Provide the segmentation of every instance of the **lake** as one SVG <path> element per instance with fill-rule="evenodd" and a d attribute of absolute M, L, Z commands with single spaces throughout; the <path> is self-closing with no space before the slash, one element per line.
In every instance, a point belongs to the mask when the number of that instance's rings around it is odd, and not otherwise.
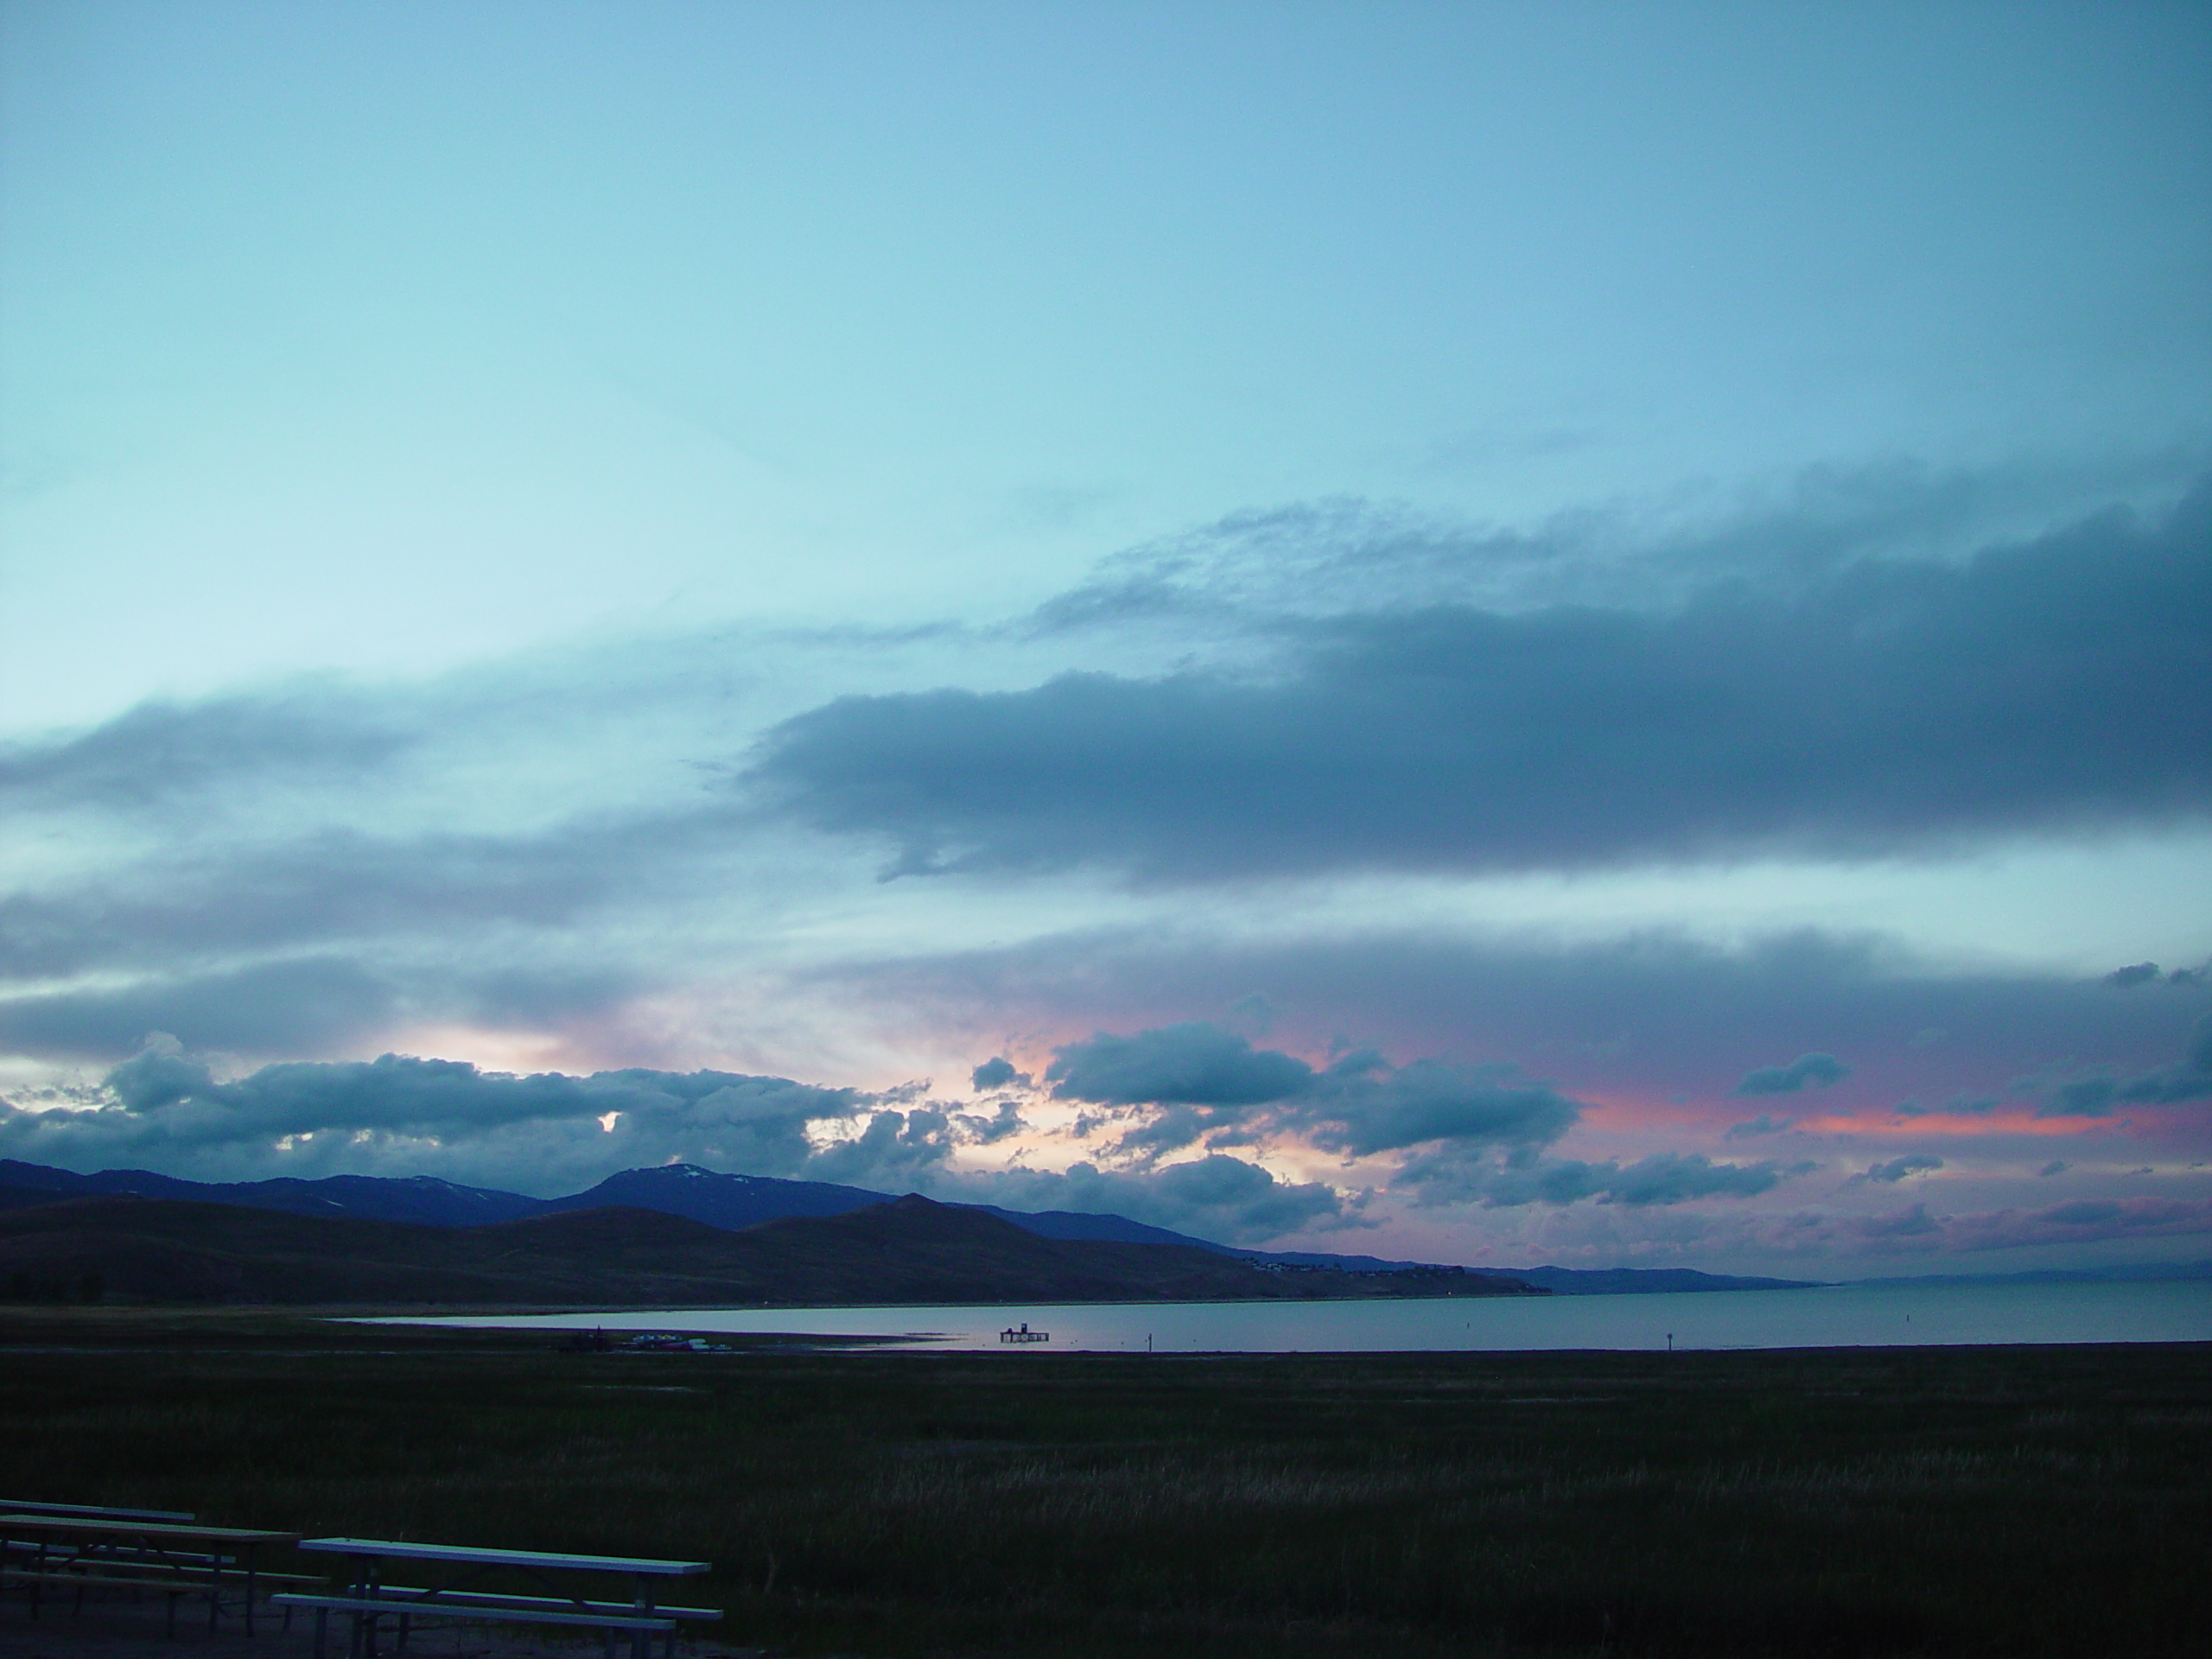
<path fill-rule="evenodd" d="M 1853 1285 L 1798 1290 L 1366 1301 L 709 1309 L 387 1319 L 376 1322 L 550 1330 L 661 1331 L 890 1338 L 908 1348 L 1034 1352 L 1298 1352 L 1607 1350 L 1797 1348 L 1803 1347 L 2212 1341 L 2212 1280 L 2054 1284 Z M 1050 1340 L 1022 1345 L 1001 1344 L 999 1332 L 1025 1324 Z"/>

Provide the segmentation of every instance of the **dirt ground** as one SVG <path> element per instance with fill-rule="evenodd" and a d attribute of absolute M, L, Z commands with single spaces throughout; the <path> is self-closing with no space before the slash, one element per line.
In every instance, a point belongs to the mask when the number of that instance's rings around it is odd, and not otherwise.
<path fill-rule="evenodd" d="M 314 1626 L 310 1616 L 296 1615 L 290 1633 L 281 1630 L 282 1614 L 257 1615 L 257 1632 L 250 1638 L 232 1618 L 218 1634 L 207 1630 L 203 1609 L 196 1619 L 188 1605 L 180 1609 L 175 1637 L 165 1637 L 163 1610 L 156 1602 L 87 1604 L 79 1615 L 48 1605 L 35 1620 L 20 1596 L 0 1599 L 0 1654 L 6 1659 L 311 1659 Z M 407 1659 L 600 1659 L 601 1641 L 564 1632 L 541 1636 L 520 1628 L 455 1624 L 418 1627 L 410 1636 Z M 763 1649 L 707 1639 L 678 1637 L 677 1659 L 764 1659 Z M 333 1619 L 327 1659 L 344 1659 L 347 1624 Z M 387 1630 L 380 1643 L 379 1653 L 390 1656 L 391 1637 Z M 626 1642 L 618 1643 L 618 1656 L 629 1653 Z"/>

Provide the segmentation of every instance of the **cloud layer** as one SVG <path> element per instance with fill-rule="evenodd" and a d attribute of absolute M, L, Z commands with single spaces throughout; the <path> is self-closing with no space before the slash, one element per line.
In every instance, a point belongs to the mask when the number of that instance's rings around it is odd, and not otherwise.
<path fill-rule="evenodd" d="M 406 687 L 313 681 L 138 709 L 89 732 L 23 736 L 0 751 L 0 1064 L 9 1154 L 79 1166 L 138 1163 L 214 1178 L 364 1170 L 559 1192 L 665 1158 L 1033 1207 L 1103 1208 L 1239 1243 L 1381 1225 L 1393 1251 L 1480 1260 L 1467 1238 L 1577 1250 L 1904 1250 L 1936 1239 L 2183 1239 L 2191 1215 L 2139 1202 L 2205 1190 L 2212 982 L 2194 874 L 2212 793 L 2207 490 L 2153 523 L 2116 510 L 2001 543 L 1968 492 L 1837 476 L 1694 535 L 1648 532 L 1621 513 L 1493 534 L 1350 502 L 1243 515 L 1111 561 L 1082 588 L 1001 623 L 613 641 Z M 2017 918 L 2099 912 L 2094 950 Z M 925 1071 L 967 1080 L 957 1100 L 889 1084 Z M 1955 1213 L 1878 1212 L 1909 1181 Z"/>
<path fill-rule="evenodd" d="M 1661 613 L 1562 605 L 1516 614 L 1453 605 L 1278 623 L 1282 655 L 1273 673 L 1187 671 L 1153 679 L 1073 672 L 1024 692 L 938 691 L 841 698 L 767 734 L 748 782 L 777 808 L 816 830 L 888 839 L 896 874 L 1108 865 L 1144 880 L 1187 882 L 1363 868 L 1487 872 L 1784 854 L 1856 860 L 2020 830 L 2202 818 L 2212 804 L 2212 490 L 2202 486 L 2161 525 L 2111 512 L 2024 545 L 1990 549 L 1961 564 L 1859 560 L 1787 593 L 1723 584 Z"/>
<path fill-rule="evenodd" d="M 227 1083 L 165 1039 L 111 1071 L 92 1096 L 41 1108 L 0 1103 L 0 1157 L 81 1170 L 143 1167 L 211 1180 L 336 1174 L 428 1175 L 550 1197 L 581 1189 L 622 1168 L 678 1161 L 788 1179 L 830 1181 L 893 1192 L 912 1191 L 1014 1208 L 1111 1211 L 1226 1243 L 1256 1243 L 1338 1218 L 1344 1206 L 1327 1185 L 1282 1180 L 1259 1165 L 1217 1153 L 1157 1169 L 1109 1171 L 1082 1160 L 1064 1170 L 957 1168 L 959 1148 L 999 1142 L 1022 1126 L 1011 1100 L 989 1117 L 950 1110 L 912 1089 L 875 1094 L 714 1071 L 679 1073 L 632 1068 L 584 1076 L 494 1074 L 466 1063 L 387 1055 L 370 1063 L 281 1063 Z"/>

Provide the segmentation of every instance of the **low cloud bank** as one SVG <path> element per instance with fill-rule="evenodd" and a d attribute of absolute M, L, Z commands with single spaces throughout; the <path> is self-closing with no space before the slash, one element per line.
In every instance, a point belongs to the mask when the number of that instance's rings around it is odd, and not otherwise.
<path fill-rule="evenodd" d="M 1433 1058 L 1395 1067 L 1372 1051 L 1357 1051 L 1319 1070 L 1283 1052 L 1253 1048 L 1245 1039 L 1211 1025 L 1192 1021 L 1122 1036 L 1104 1033 L 1058 1050 L 1046 1076 L 1058 1098 L 1144 1110 L 1123 1130 L 1113 1150 L 1142 1162 L 1194 1143 L 1231 1145 L 1284 1135 L 1347 1158 L 1404 1154 L 1387 1185 L 1423 1205 L 1479 1203 L 1490 1207 L 1598 1202 L 1637 1207 L 1673 1205 L 1710 1198 L 1754 1196 L 1812 1166 L 1715 1162 L 1700 1154 L 1656 1154 L 1628 1166 L 1545 1157 L 1541 1151 L 1576 1125 L 1583 1105 L 1510 1065 L 1471 1065 Z"/>
<path fill-rule="evenodd" d="M 1122 1107 L 1150 1100 L 1187 1109 L 1186 1131 L 1216 1132 L 1274 1109 L 1254 1094 L 1319 1101 L 1363 1064 L 1357 1052 L 1320 1065 L 1251 1046 L 1226 1018 L 1212 1025 L 1189 1020 L 1185 1010 L 1228 1010 L 1263 992 L 1284 1047 L 1323 1049 L 1343 1034 L 1413 1054 L 1453 1049 L 1513 1056 L 1564 1104 L 1682 1095 L 1687 1110 L 1739 1140 L 1831 1118 L 2117 1109 L 2114 1102 L 2174 1122 L 2172 1107 L 2212 1096 L 2205 986 L 2190 976 L 2115 993 L 2102 973 L 2073 977 L 2031 969 L 1970 971 L 1912 955 L 1881 938 L 1802 930 L 1726 947 L 1658 931 L 1573 944 L 1516 937 L 1456 938 L 1406 929 L 1244 942 L 1190 928 L 1074 931 L 1007 948 L 916 957 L 823 976 L 842 995 L 950 1028 L 1103 1027 L 1112 1033 L 1065 1048 L 1047 1086 Z M 1543 1122 L 1548 1109 L 1525 1077 L 1492 1070 L 1483 1081 Z M 2048 1056 L 2069 1052 L 2101 1061 L 2094 1072 L 2053 1071 Z M 1432 1067 L 1407 1067 L 1389 1090 L 1365 1087 L 1402 1096 Z M 1769 1072 L 1799 1086 L 1761 1092 Z"/>
<path fill-rule="evenodd" d="M 1807 1161 L 1785 1167 L 1771 1160 L 1746 1166 L 1713 1161 L 1699 1154 L 1656 1153 L 1624 1166 L 1615 1160 L 1598 1163 L 1516 1154 L 1497 1160 L 1468 1157 L 1459 1147 L 1427 1153 L 1407 1161 L 1390 1185 L 1411 1193 L 1416 1203 L 1427 1205 L 1476 1202 L 1489 1207 L 1516 1207 L 1534 1204 L 1562 1206 L 1589 1200 L 1634 1208 L 1669 1206 L 1713 1197 L 1747 1198 L 1768 1192 L 1787 1178 L 1809 1173 L 1815 1166 Z"/>
<path fill-rule="evenodd" d="M 2183 1058 L 2175 1065 L 2130 1078 L 2100 1076 L 2075 1080 L 2051 1090 L 2037 1110 L 2040 1116 L 2103 1116 L 2127 1105 L 2176 1104 L 2212 1098 L 2212 1014 L 2198 1020 Z"/>
<path fill-rule="evenodd" d="M 1970 1253 L 2056 1245 L 2080 1245 L 2108 1241 L 2212 1233 L 2212 1199 L 2145 1198 L 2117 1200 L 2080 1200 L 2033 1211 L 2009 1209 L 1958 1215 L 1932 1215 L 1924 1203 L 1892 1215 L 1839 1224 L 1833 1230 L 1846 1244 L 1872 1254 Z"/>
<path fill-rule="evenodd" d="M 1848 1075 L 1850 1070 L 1830 1054 L 1808 1052 L 1787 1065 L 1760 1068 L 1746 1075 L 1733 1091 L 1737 1096 L 1754 1096 L 1797 1092 L 1810 1084 L 1826 1088 Z"/>
<path fill-rule="evenodd" d="M 1066 1171 L 961 1172 L 949 1166 L 959 1147 L 1001 1141 L 1024 1127 L 1018 1102 L 1001 1098 L 987 1116 L 918 1099 L 918 1088 L 876 1094 L 709 1070 L 688 1073 L 631 1069 L 584 1076 L 493 1074 L 461 1062 L 387 1055 L 370 1063 L 273 1065 L 228 1083 L 164 1039 L 111 1071 L 93 1101 L 48 1106 L 0 1104 L 0 1156 L 79 1170 L 142 1167 L 203 1180 L 239 1180 L 351 1173 L 440 1178 L 549 1197 L 582 1189 L 620 1169 L 680 1160 L 753 1174 L 836 1182 L 896 1193 L 913 1190 L 1014 1208 L 1111 1211 L 1224 1243 L 1258 1243 L 1310 1226 L 1340 1224 L 1344 1203 L 1326 1184 L 1285 1182 L 1256 1164 L 1218 1154 L 1153 1171 L 1108 1172 L 1085 1162 Z"/>
<path fill-rule="evenodd" d="M 1944 1160 L 1933 1154 L 1912 1154 L 1874 1164 L 1864 1172 L 1863 1179 L 1872 1183 L 1896 1184 L 1915 1174 L 1929 1173 L 1944 1166 Z"/>
<path fill-rule="evenodd" d="M 1660 612 L 1563 604 L 1516 614 L 1459 604 L 1275 622 L 1285 658 L 1272 675 L 1196 670 L 1147 679 L 1086 671 L 1013 693 L 957 690 L 843 697 L 779 724 L 763 739 L 747 781 L 765 802 L 813 830 L 883 837 L 896 849 L 891 874 L 1105 865 L 1148 882 L 1192 882 L 1373 868 L 1495 872 L 1776 854 L 1863 860 L 2019 831 L 2202 819 L 2212 807 L 2212 487 L 2202 486 L 2161 525 L 2110 512 L 2023 545 L 1992 548 L 1964 563 L 1863 559 L 1779 593 L 1726 582 Z"/>
<path fill-rule="evenodd" d="M 948 1138 L 950 1126 L 923 1124 L 924 1144 L 917 1144 L 906 1120 L 931 1116 L 880 1108 L 880 1097 L 774 1078 L 711 1071 L 613 1071 L 585 1077 L 487 1073 L 467 1063 L 387 1055 L 370 1063 L 281 1063 L 226 1083 L 170 1043 L 158 1043 L 107 1074 L 104 1100 L 87 1109 L 0 1106 L 0 1155 L 81 1169 L 141 1166 L 204 1179 L 421 1173 L 549 1195 L 627 1166 L 680 1160 L 779 1176 L 836 1179 L 823 1169 L 895 1168 L 942 1158 L 929 1140 Z M 865 1156 L 841 1144 L 820 1150 L 809 1126 L 851 1130 L 869 1147 Z"/>
<path fill-rule="evenodd" d="M 1566 1133 L 1580 1116 L 1580 1103 L 1504 1065 L 1469 1065 L 1433 1058 L 1395 1067 L 1373 1051 L 1353 1052 L 1321 1070 L 1283 1052 L 1254 1048 L 1246 1039 L 1207 1022 L 1186 1022 L 1124 1036 L 1105 1033 L 1059 1048 L 1046 1075 L 1055 1098 L 1117 1108 L 1146 1108 L 1116 1143 L 1117 1154 L 1148 1160 L 1203 1141 L 1211 1145 L 1235 1144 L 1263 1135 L 1294 1134 L 1322 1150 L 1356 1159 L 1439 1141 L 1488 1147 L 1547 1145 Z"/>

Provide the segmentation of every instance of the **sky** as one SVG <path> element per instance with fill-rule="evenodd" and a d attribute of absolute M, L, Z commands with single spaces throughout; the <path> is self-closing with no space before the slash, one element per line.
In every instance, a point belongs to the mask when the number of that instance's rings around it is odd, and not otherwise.
<path fill-rule="evenodd" d="M 0 3 L 0 1158 L 213 1179 L 416 1173 L 550 1196 L 667 1160 L 1032 1208 L 1111 1211 L 1224 1242 L 1487 1265 L 1664 1266 L 1842 1278 L 2201 1260 L 2212 1234 L 2212 9 L 2201 4 L 586 4 Z"/>

